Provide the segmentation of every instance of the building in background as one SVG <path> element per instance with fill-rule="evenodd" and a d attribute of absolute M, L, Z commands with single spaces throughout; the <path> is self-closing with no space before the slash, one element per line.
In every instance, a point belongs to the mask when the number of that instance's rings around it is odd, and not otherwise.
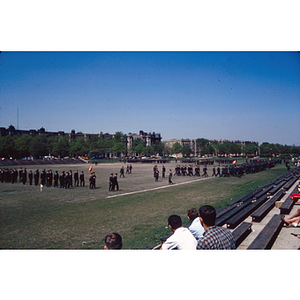
<path fill-rule="evenodd" d="M 145 147 L 149 146 L 153 146 L 155 143 L 160 142 L 161 142 L 162 138 L 160 134 L 161 133 L 158 133 L 152 132 L 148 133 L 145 132 L 141 130 L 140 129 L 139 134 L 133 133 L 128 133 L 127 136 L 127 147 L 129 150 L 130 154 L 132 154 L 130 150 L 131 148 L 132 150 L 133 142 L 133 141 L 137 139 L 141 139 L 144 141 L 144 145 Z"/>
<path fill-rule="evenodd" d="M 200 155 L 199 154 L 197 151 L 197 139 L 190 139 L 186 138 L 188 139 L 176 139 L 168 140 L 164 141 L 165 147 L 167 147 L 171 149 L 175 143 L 179 143 L 182 147 L 187 146 L 193 151 L 194 156 Z M 259 143 L 258 142 L 250 141 L 230 140 L 208 140 L 209 144 L 222 144 L 226 143 L 237 144 L 241 144 L 242 149 L 243 148 L 249 144 L 255 144 L 258 146 Z"/>
<path fill-rule="evenodd" d="M 93 134 L 87 133 L 78 132 L 76 133 L 74 129 L 69 133 L 67 133 L 63 131 L 47 131 L 42 127 L 38 130 L 33 129 L 27 130 L 21 130 L 15 129 L 14 125 L 10 125 L 7 129 L 3 127 L 0 127 L 0 137 L 4 136 L 11 135 L 9 136 L 28 134 L 33 136 L 34 135 L 40 135 L 42 134 L 48 136 L 46 137 L 53 136 L 63 136 L 69 137 L 69 141 L 71 142 L 75 139 L 78 138 L 82 138 L 86 141 L 87 141 L 93 137 L 101 137 L 105 139 L 111 139 L 115 136 L 113 134 L 105 133 L 101 132 L 97 134 Z"/>

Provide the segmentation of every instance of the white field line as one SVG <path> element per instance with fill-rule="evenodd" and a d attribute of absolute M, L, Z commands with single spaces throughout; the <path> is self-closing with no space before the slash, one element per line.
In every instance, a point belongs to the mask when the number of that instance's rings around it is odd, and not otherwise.
<path fill-rule="evenodd" d="M 183 185 L 193 183 L 200 181 L 206 180 L 209 179 L 213 179 L 213 177 L 205 177 L 207 178 L 203 178 L 186 182 L 177 183 L 171 184 L 165 186 L 155 187 L 157 188 L 148 189 L 137 191 L 129 192 L 127 193 L 114 195 L 108 196 L 106 197 L 109 198 L 119 197 L 121 196 L 130 195 L 140 193 L 157 190 L 171 187 L 175 187 L 179 185 Z"/>

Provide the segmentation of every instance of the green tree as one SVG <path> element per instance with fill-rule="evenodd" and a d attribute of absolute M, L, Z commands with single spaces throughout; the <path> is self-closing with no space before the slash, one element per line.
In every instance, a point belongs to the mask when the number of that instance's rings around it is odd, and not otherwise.
<path fill-rule="evenodd" d="M 219 145 L 219 149 L 217 150 L 219 150 L 219 154 L 221 155 L 225 155 L 229 154 L 230 150 L 230 143 L 224 143 Z"/>
<path fill-rule="evenodd" d="M 32 137 L 28 134 L 24 134 L 20 136 L 18 136 L 15 140 L 15 149 L 17 153 L 17 157 L 20 158 L 22 158 L 30 156 L 30 143 L 32 139 Z"/>
<path fill-rule="evenodd" d="M 131 151 L 136 154 L 139 155 L 143 153 L 144 153 L 145 149 L 145 143 L 143 139 L 139 138 L 135 139 L 134 138 L 132 145 Z"/>
<path fill-rule="evenodd" d="M 68 156 L 70 153 L 70 146 L 67 138 L 63 137 L 61 137 L 57 143 L 56 142 L 53 148 L 53 153 L 55 156 L 62 157 Z"/>
<path fill-rule="evenodd" d="M 53 154 L 53 150 L 54 146 L 59 140 L 59 136 L 51 136 L 47 138 L 47 144 L 48 154 L 49 152 L 52 156 Z"/>
<path fill-rule="evenodd" d="M 44 137 L 41 137 L 37 135 L 32 138 L 30 145 L 30 152 L 33 157 L 38 158 L 49 154 L 47 144 L 47 140 L 46 143 Z"/>
<path fill-rule="evenodd" d="M 154 149 L 155 148 L 151 146 L 147 146 L 144 151 L 143 153 L 144 155 L 149 157 L 150 156 L 155 155 L 156 153 Z"/>
<path fill-rule="evenodd" d="M 122 143 L 121 142 L 117 142 L 115 143 L 114 144 L 113 149 L 116 153 L 118 157 L 119 157 L 121 153 L 122 153 L 126 154 L 128 151 L 127 147 Z"/>
<path fill-rule="evenodd" d="M 271 157 L 274 155 L 278 155 L 280 153 L 278 149 L 278 143 L 276 146 L 276 144 L 264 142 L 260 147 L 260 152 L 262 156 Z"/>
<path fill-rule="evenodd" d="M 298 147 L 294 145 L 292 146 L 291 147 L 291 154 L 297 157 L 298 156 L 300 156 L 300 149 L 299 145 Z"/>
<path fill-rule="evenodd" d="M 172 149 L 172 153 L 174 154 L 178 154 L 183 152 L 183 148 L 180 144 L 180 143 L 177 142 L 173 144 Z"/>
<path fill-rule="evenodd" d="M 141 145 L 145 146 L 145 143 L 143 139 L 141 138 L 136 138 L 138 139 L 134 139 L 132 143 L 132 148 L 137 147 L 135 146 Z"/>
<path fill-rule="evenodd" d="M 215 153 L 215 149 L 212 145 L 208 145 L 207 148 L 207 154 L 209 155 L 213 155 Z"/>
<path fill-rule="evenodd" d="M 88 146 L 90 151 L 96 150 L 101 148 L 100 143 L 100 142 L 102 139 L 103 138 L 99 138 L 94 136 L 90 138 L 87 143 Z"/>
<path fill-rule="evenodd" d="M 216 142 L 212 143 L 209 145 L 209 146 L 211 150 L 209 151 L 213 151 L 211 153 L 217 156 L 218 156 L 220 144 Z"/>
<path fill-rule="evenodd" d="M 171 154 L 172 154 L 172 148 L 171 147 L 167 147 L 164 143 L 163 155 L 167 156 Z"/>
<path fill-rule="evenodd" d="M 107 149 L 109 148 L 113 148 L 114 144 L 114 140 L 112 139 L 103 139 L 104 147 L 102 147 Z"/>
<path fill-rule="evenodd" d="M 197 153 L 203 156 L 203 155 L 208 154 L 208 148 L 207 148 L 209 144 L 209 140 L 207 139 L 202 138 L 198 138 L 196 141 L 196 149 Z"/>
<path fill-rule="evenodd" d="M 89 147 L 85 140 L 82 138 L 77 138 L 71 142 L 70 147 L 70 154 L 73 156 L 87 156 L 89 152 Z"/>
<path fill-rule="evenodd" d="M 270 152 L 271 144 L 267 142 L 265 142 L 261 144 L 259 148 L 260 148 L 260 152 L 261 156 L 268 156 Z"/>
<path fill-rule="evenodd" d="M 127 154 L 128 150 L 126 146 L 126 135 L 121 132 L 116 132 L 114 136 L 113 143 L 113 148 L 118 157 L 122 154 L 121 153 Z"/>
<path fill-rule="evenodd" d="M 120 132 L 116 132 L 114 136 L 114 141 L 117 143 L 121 143 L 125 145 L 126 147 L 126 138 L 127 138 L 126 134 L 123 134 L 123 133 L 119 131 Z"/>
<path fill-rule="evenodd" d="M 189 148 L 191 147 L 186 145 L 182 147 L 182 152 L 183 156 L 190 156 L 193 152 L 191 148 Z"/>
<path fill-rule="evenodd" d="M 242 153 L 241 144 L 239 144 L 231 143 L 229 149 L 230 153 L 233 154 L 238 155 Z"/>
<path fill-rule="evenodd" d="M 144 154 L 145 149 L 144 145 L 140 144 L 139 144 L 133 148 L 133 152 L 137 154 L 138 154 L 139 157 L 143 152 Z"/>
<path fill-rule="evenodd" d="M 16 151 L 15 142 L 13 138 L 9 135 L 0 138 L 0 157 L 11 158 L 9 157 L 15 158 L 16 154 L 17 154 Z"/>
<path fill-rule="evenodd" d="M 153 144 L 154 154 L 157 154 L 162 155 L 164 151 L 164 144 L 160 141 L 156 141 L 154 145 Z"/>

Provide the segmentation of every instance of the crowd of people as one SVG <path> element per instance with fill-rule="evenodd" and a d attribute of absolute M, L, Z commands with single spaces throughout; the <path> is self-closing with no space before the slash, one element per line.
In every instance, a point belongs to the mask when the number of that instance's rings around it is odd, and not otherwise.
<path fill-rule="evenodd" d="M 19 167 L 21 169 L 13 168 L 15 169 L 3 168 L 0 169 L 0 182 L 5 183 L 12 183 L 20 182 L 24 184 L 39 186 L 39 185 L 49 187 L 63 188 L 68 189 L 74 187 L 85 187 L 85 175 L 83 171 L 79 174 L 77 169 L 73 174 L 72 170 L 59 172 L 57 171 L 53 172 L 50 168 L 49 170 L 44 169 L 40 172 L 38 168 L 34 172 L 31 170 L 28 172 L 26 168 Z M 117 172 L 113 177 L 113 172 L 109 180 L 109 191 L 119 190 L 118 177 Z M 96 175 L 90 167 L 89 172 L 89 189 L 96 189 Z M 131 164 L 126 167 L 126 174 L 131 174 L 133 168 Z M 120 170 L 120 177 L 124 177 L 125 171 L 124 165 Z"/>
<path fill-rule="evenodd" d="M 193 165 L 176 165 L 175 170 L 174 176 L 184 176 L 207 177 L 211 176 L 228 177 L 232 176 L 235 177 L 240 177 L 246 174 L 256 173 L 273 167 L 278 163 L 281 163 L 281 160 L 274 159 L 272 160 L 253 160 L 249 163 L 245 163 L 237 165 L 235 161 L 230 165 L 223 165 L 222 168 L 219 164 L 217 167 L 213 166 L 212 169 L 212 174 L 209 175 L 207 165 L 204 165 L 202 169 L 202 175 L 201 172 L 200 164 L 196 164 L 194 168 Z M 156 164 L 153 169 L 155 181 L 158 181 L 159 175 L 159 170 Z M 165 178 L 166 169 L 163 164 L 161 170 L 162 174 L 162 178 Z M 172 172 L 172 170 L 169 171 Z"/>
<path fill-rule="evenodd" d="M 205 205 L 199 208 L 199 212 L 194 208 L 189 209 L 187 212 L 187 216 L 191 223 L 188 228 L 182 226 L 182 220 L 180 216 L 175 214 L 168 217 L 168 224 L 169 228 L 173 234 L 167 238 L 161 246 L 160 250 L 232 250 L 236 249 L 236 245 L 234 237 L 230 230 L 224 227 L 217 226 L 215 225 L 216 215 L 216 210 L 211 205 Z M 104 248 L 107 250 L 114 250 L 121 249 L 123 245 L 122 238 L 119 233 L 113 232 L 115 233 L 108 234 L 105 238 L 105 244 Z"/>
<path fill-rule="evenodd" d="M 39 169 L 35 170 L 34 173 L 31 169 L 28 173 L 26 168 L 19 167 L 21 168 L 18 171 L 16 168 L 12 169 L 2 168 L 0 170 L 0 182 L 13 183 L 21 182 L 24 185 L 28 183 L 36 186 L 40 185 L 48 187 L 61 188 L 68 188 L 82 186 L 80 187 L 85 187 L 85 179 L 83 170 L 80 174 L 77 169 L 73 175 L 72 170 L 67 171 L 63 171 L 59 174 L 57 170 L 53 173 L 51 169 L 48 170 L 44 169 L 40 172 Z M 96 177 L 94 171 L 89 176 L 90 188 L 95 188 L 95 183 Z"/>
<path fill-rule="evenodd" d="M 175 168 L 175 172 L 174 176 L 196 176 L 200 177 L 201 176 L 200 172 L 201 172 L 199 164 L 198 166 L 197 164 L 193 170 L 193 165 L 189 165 L 188 167 L 185 165 L 177 165 Z M 202 176 L 204 177 L 208 177 L 207 171 L 207 167 L 206 164 L 203 168 L 203 172 Z"/>
<path fill-rule="evenodd" d="M 80 175 L 77 170 L 73 175 L 72 170 L 68 171 L 64 171 L 59 174 L 57 170 L 53 174 L 51 170 L 42 170 L 40 173 L 39 170 L 27 172 L 26 168 L 20 167 L 19 171 L 16 169 L 0 168 L 0 182 L 7 182 L 14 183 L 18 181 L 23 183 L 25 185 L 28 181 L 30 185 L 34 184 L 36 185 L 41 184 L 48 187 L 53 186 L 63 188 L 69 188 L 75 186 L 85 186 L 84 172 L 82 171 Z M 208 170 L 206 165 L 203 166 L 201 175 L 200 164 L 192 165 L 177 165 L 175 168 L 174 176 L 187 176 L 206 177 L 211 176 L 228 177 L 232 176 L 236 177 L 240 177 L 245 174 L 254 173 L 273 167 L 279 161 L 274 159 L 275 160 L 269 160 L 253 161 L 239 165 L 234 164 L 212 167 L 212 174 L 208 174 Z M 113 177 L 112 174 L 109 179 L 109 191 L 119 190 L 119 187 L 116 173 Z M 125 174 L 131 174 L 133 169 L 132 164 L 128 164 L 125 170 L 123 165 L 120 170 L 120 177 L 125 177 Z M 90 189 L 96 189 L 96 177 L 95 172 L 91 172 L 89 176 L 89 185 Z M 159 176 L 160 172 L 158 167 L 156 164 L 153 169 L 155 181 L 159 181 Z M 169 169 L 168 174 L 169 184 L 173 184 L 172 179 L 173 176 L 172 169 Z M 162 179 L 166 177 L 166 169 L 164 165 L 162 165 L 161 172 Z"/>

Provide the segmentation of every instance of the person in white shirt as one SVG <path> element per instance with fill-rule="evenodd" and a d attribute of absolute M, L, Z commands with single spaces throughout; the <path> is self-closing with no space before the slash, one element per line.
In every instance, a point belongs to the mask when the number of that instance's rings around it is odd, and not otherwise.
<path fill-rule="evenodd" d="M 187 214 L 188 218 L 191 222 L 191 225 L 188 227 L 191 232 L 198 242 L 203 236 L 204 230 L 204 229 L 202 225 L 201 224 L 198 212 L 195 208 L 190 208 L 192 209 L 189 209 Z"/>
<path fill-rule="evenodd" d="M 161 250 L 196 250 L 197 242 L 197 241 L 192 234 L 188 228 L 186 228 L 182 227 L 182 224 L 181 217 L 177 215 L 171 215 L 168 219 L 169 228 L 174 233 L 165 241 L 166 242 L 162 245 Z"/>

